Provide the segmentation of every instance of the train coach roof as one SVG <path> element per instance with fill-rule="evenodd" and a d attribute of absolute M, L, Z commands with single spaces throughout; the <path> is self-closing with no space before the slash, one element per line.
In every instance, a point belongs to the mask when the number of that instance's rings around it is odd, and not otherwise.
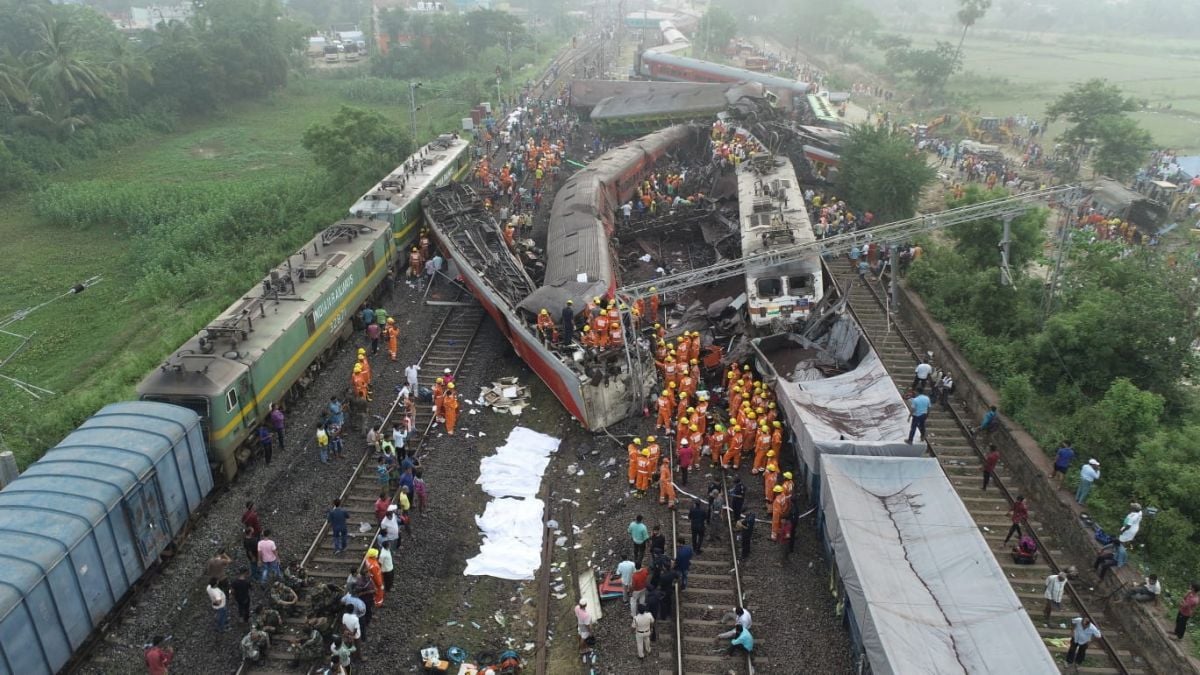
<path fill-rule="evenodd" d="M 731 106 L 744 97 L 763 98 L 765 86 L 758 83 L 742 83 L 732 86 L 725 84 L 694 84 L 666 91 L 614 96 L 602 100 L 592 109 L 591 120 L 602 121 L 606 119 L 668 114 L 715 114 Z"/>
<path fill-rule="evenodd" d="M 723 92 L 731 86 L 726 83 L 698 83 L 648 80 L 584 80 L 576 79 L 571 82 L 571 106 L 585 108 L 594 106 L 604 99 L 611 97 L 627 97 L 651 94 L 668 95 L 679 92 L 706 90 Z"/>
<path fill-rule="evenodd" d="M 176 405 L 135 401 L 110 404 L 96 413 L 0 492 L 0 617 L 5 616 L 36 583 L 121 501 L 130 490 L 152 472 L 157 462 L 178 445 L 198 422 L 197 414 Z"/>
<path fill-rule="evenodd" d="M 935 458 L 858 457 L 830 455 L 822 457 L 821 498 L 827 532 L 872 672 L 880 675 L 918 673 L 1052 673 L 1058 670 L 990 548 Z"/>
<path fill-rule="evenodd" d="M 772 88 L 788 90 L 796 94 L 803 94 L 809 92 L 810 84 L 782 77 L 706 61 L 689 57 L 680 56 L 647 50 L 643 55 L 643 60 L 718 74 L 735 80 L 761 83 Z"/>

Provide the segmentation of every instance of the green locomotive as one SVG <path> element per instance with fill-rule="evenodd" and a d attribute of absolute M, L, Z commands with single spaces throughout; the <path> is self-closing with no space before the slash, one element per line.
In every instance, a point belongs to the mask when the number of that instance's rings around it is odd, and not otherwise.
<path fill-rule="evenodd" d="M 373 209 L 368 217 L 352 217 L 329 226 L 273 270 L 262 281 L 172 354 L 158 369 L 148 374 L 137 387 L 140 399 L 172 403 L 196 411 L 201 417 L 211 461 L 230 480 L 250 453 L 242 448 L 275 404 L 294 392 L 352 332 L 350 317 L 376 294 L 399 250 L 415 237 L 422 195 L 433 187 L 461 177 L 469 166 L 469 142 L 447 135 L 422 148 L 374 189 L 389 192 L 385 208 Z M 385 189 L 389 180 L 399 189 Z"/>

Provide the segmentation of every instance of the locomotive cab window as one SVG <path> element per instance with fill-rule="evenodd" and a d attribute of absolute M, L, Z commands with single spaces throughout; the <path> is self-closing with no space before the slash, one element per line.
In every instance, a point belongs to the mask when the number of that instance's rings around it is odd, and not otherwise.
<path fill-rule="evenodd" d="M 235 411 L 238 407 L 239 399 L 238 394 L 236 389 L 230 389 L 226 394 L 226 399 L 227 413 Z"/>
<path fill-rule="evenodd" d="M 773 298 L 782 295 L 783 290 L 782 285 L 782 280 L 778 278 L 761 278 L 756 281 L 756 285 L 759 296 L 763 298 Z"/>
<path fill-rule="evenodd" d="M 810 283 L 810 278 L 806 275 L 794 276 L 788 278 L 788 287 L 791 295 L 796 295 L 798 291 L 802 292 L 811 290 Z"/>

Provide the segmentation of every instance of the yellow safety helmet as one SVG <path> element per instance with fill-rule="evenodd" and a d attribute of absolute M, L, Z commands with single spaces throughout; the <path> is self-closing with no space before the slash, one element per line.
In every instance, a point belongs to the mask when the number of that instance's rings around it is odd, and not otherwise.
<path fill-rule="evenodd" d="M 773 487 L 773 492 L 778 493 L 782 493 L 784 490 L 783 486 L 777 485 Z"/>
<path fill-rule="evenodd" d="M 694 365 L 698 365 L 698 359 L 694 358 L 693 358 L 691 359 L 690 360 L 690 364 Z"/>
<path fill-rule="evenodd" d="M 690 406 L 686 409 L 687 414 L 688 413 L 693 413 L 695 412 L 695 408 Z"/>
<path fill-rule="evenodd" d="M 677 387 L 677 383 L 673 381 L 668 383 L 668 387 L 672 389 L 678 388 Z"/>
<path fill-rule="evenodd" d="M 446 380 L 442 377 L 438 377 L 435 381 L 437 383 L 444 383 L 445 381 Z"/>
<path fill-rule="evenodd" d="M 644 449 L 640 452 L 642 456 L 647 457 L 651 456 L 651 453 L 649 449 Z"/>
<path fill-rule="evenodd" d="M 790 472 L 785 472 L 783 475 L 785 479 L 792 480 L 793 476 L 792 472 L 788 471 Z"/>
<path fill-rule="evenodd" d="M 395 322 L 394 318 L 390 317 L 388 317 L 386 323 L 390 325 L 390 324 L 394 324 Z"/>
<path fill-rule="evenodd" d="M 776 420 L 777 421 L 772 421 L 772 427 L 777 429 L 782 427 L 780 422 Z"/>
<path fill-rule="evenodd" d="M 689 430 L 692 431 L 698 431 L 698 426 L 694 424 L 690 424 L 692 425 L 689 425 Z"/>
<path fill-rule="evenodd" d="M 632 442 L 637 445 L 643 444 L 642 443 L 642 439 L 639 437 L 635 437 Z"/>
<path fill-rule="evenodd" d="M 716 424 L 715 427 L 714 427 L 716 431 L 720 432 L 725 430 L 725 427 L 721 424 Z"/>
<path fill-rule="evenodd" d="M 354 373 L 360 373 L 364 370 L 362 364 L 360 364 L 356 363 L 354 367 Z"/>
<path fill-rule="evenodd" d="M 585 325 L 582 329 L 583 332 L 589 332 L 591 327 L 589 326 L 591 325 Z"/>
<path fill-rule="evenodd" d="M 743 366 L 743 371 L 745 372 L 749 372 L 750 370 L 750 366 L 747 364 Z"/>
<path fill-rule="evenodd" d="M 653 327 L 656 329 L 661 328 L 661 327 L 660 323 L 657 323 L 657 322 L 653 324 Z"/>
<path fill-rule="evenodd" d="M 742 430 L 740 426 L 739 425 L 735 425 L 732 427 L 732 431 L 736 432 L 740 432 Z"/>
<path fill-rule="evenodd" d="M 543 307 L 540 311 L 540 314 L 543 315 L 547 315 L 549 314 L 548 309 L 544 308 Z"/>
<path fill-rule="evenodd" d="M 747 418 L 751 420 L 753 420 L 757 418 L 757 414 L 751 411 L 747 413 Z"/>
<path fill-rule="evenodd" d="M 594 296 L 593 299 L 593 303 L 597 305 L 601 305 L 601 301 L 599 296 Z"/>
<path fill-rule="evenodd" d="M 652 443 L 656 442 L 656 437 L 654 436 L 648 436 L 647 439 L 648 442 Z"/>
<path fill-rule="evenodd" d="M 774 457 L 776 453 L 775 452 L 774 450 L 768 450 L 767 455 L 765 456 L 769 457 L 767 458 Z"/>
<path fill-rule="evenodd" d="M 766 467 L 768 471 L 773 472 L 777 471 L 777 468 L 775 464 L 772 463 L 767 465 L 767 467 Z"/>
<path fill-rule="evenodd" d="M 377 558 L 379 554 L 379 550 L 372 548 L 367 551 L 367 558 Z"/>
<path fill-rule="evenodd" d="M 455 383 L 453 382 L 451 382 L 447 385 L 448 389 L 455 389 Z"/>
<path fill-rule="evenodd" d="M 365 348 L 358 348 L 357 353 L 360 356 L 367 354 Z"/>
<path fill-rule="evenodd" d="M 656 292 L 657 290 L 657 288 L 653 286 L 649 288 L 650 293 L 651 292 Z"/>
<path fill-rule="evenodd" d="M 679 397 L 684 400 L 687 398 L 688 394 L 686 391 L 682 391 L 680 392 L 679 393 Z"/>
<path fill-rule="evenodd" d="M 669 391 L 666 389 L 664 389 L 661 393 L 662 396 L 669 396 Z"/>

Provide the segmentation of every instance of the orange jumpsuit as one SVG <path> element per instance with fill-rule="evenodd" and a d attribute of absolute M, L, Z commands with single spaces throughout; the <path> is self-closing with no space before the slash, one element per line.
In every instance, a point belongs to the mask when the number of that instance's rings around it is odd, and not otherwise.
<path fill-rule="evenodd" d="M 770 450 L 773 450 L 778 457 L 780 452 L 782 443 L 782 428 L 776 428 L 772 430 L 770 442 Z"/>
<path fill-rule="evenodd" d="M 609 342 L 611 347 L 618 348 L 623 346 L 624 342 L 623 329 L 620 318 L 609 317 Z"/>
<path fill-rule="evenodd" d="M 593 319 L 592 332 L 599 348 L 603 349 L 608 347 L 610 338 L 609 331 L 609 318 L 602 313 Z"/>
<path fill-rule="evenodd" d="M 555 341 L 555 323 L 552 317 L 548 314 L 539 314 L 537 318 L 537 328 L 541 337 L 544 342 L 549 343 Z"/>
<path fill-rule="evenodd" d="M 702 451 L 704 440 L 704 433 L 700 431 L 695 431 L 688 434 L 687 438 L 689 445 L 693 448 L 696 455 L 693 455 L 698 459 L 698 454 Z"/>
<path fill-rule="evenodd" d="M 440 422 L 444 421 L 445 414 L 443 405 L 445 396 L 445 385 L 435 382 L 432 389 L 433 393 L 434 410 L 435 418 Z"/>
<path fill-rule="evenodd" d="M 657 404 L 657 408 L 658 414 L 656 422 L 656 429 L 661 429 L 665 430 L 669 428 L 674 410 L 674 400 L 668 395 L 658 397 Z"/>
<path fill-rule="evenodd" d="M 653 471 L 653 466 L 649 457 L 641 456 L 638 459 L 636 473 L 636 489 L 642 492 L 648 491 L 651 483 L 651 478 Z"/>
<path fill-rule="evenodd" d="M 735 470 L 739 468 L 741 456 L 744 444 L 742 434 L 732 431 L 729 435 L 728 449 L 722 458 L 722 466 L 727 467 L 732 466 Z"/>
<path fill-rule="evenodd" d="M 681 392 L 686 392 L 690 396 L 695 394 L 697 386 L 695 380 L 685 370 L 685 374 L 680 378 L 678 387 Z"/>
<path fill-rule="evenodd" d="M 368 387 L 369 387 L 373 380 L 371 367 L 365 356 L 359 356 L 357 363 L 362 364 L 365 377 Z"/>
<path fill-rule="evenodd" d="M 678 367 L 676 363 L 672 361 L 667 361 L 664 365 L 663 369 L 664 377 L 664 385 L 666 385 L 677 381 L 677 377 Z"/>
<path fill-rule="evenodd" d="M 778 493 L 772 502 L 771 507 L 771 531 L 770 540 L 777 541 L 780 537 L 782 529 L 782 519 L 788 512 L 790 501 L 786 493 Z"/>
<path fill-rule="evenodd" d="M 459 404 L 456 393 L 452 392 L 448 392 L 444 397 L 442 405 L 444 410 L 446 430 L 448 435 L 454 435 L 454 429 L 456 424 Z"/>
<path fill-rule="evenodd" d="M 766 471 L 764 474 L 764 488 L 765 500 L 769 505 L 772 499 L 774 486 L 777 484 L 781 474 L 777 471 Z"/>
<path fill-rule="evenodd" d="M 634 486 L 637 475 L 637 467 L 640 454 L 640 448 L 637 444 L 630 443 L 628 446 L 628 456 L 629 464 L 627 473 L 628 483 Z"/>
<path fill-rule="evenodd" d="M 652 466 L 657 466 L 661 457 L 661 449 L 657 442 L 648 445 L 646 448 L 650 452 L 649 459 L 651 460 Z"/>
<path fill-rule="evenodd" d="M 387 339 L 388 351 L 390 360 L 394 362 L 398 360 L 398 345 L 399 329 L 394 325 L 390 325 L 384 328 L 384 335 Z"/>
<path fill-rule="evenodd" d="M 680 411 L 685 411 L 690 406 L 689 397 L 685 392 L 680 392 L 677 396 L 678 400 L 676 410 L 677 414 L 680 414 Z"/>
<path fill-rule="evenodd" d="M 690 420 L 685 412 L 679 415 L 676 427 L 676 438 L 681 439 L 686 438 L 689 430 Z M 686 407 L 681 409 L 686 411 Z"/>
<path fill-rule="evenodd" d="M 656 293 L 649 296 L 649 304 L 651 321 L 658 321 L 660 314 L 660 296 Z"/>
<path fill-rule="evenodd" d="M 746 450 L 749 451 L 753 449 L 757 432 L 757 422 L 754 420 L 747 420 L 747 424 L 743 428 L 743 445 Z"/>
<path fill-rule="evenodd" d="M 672 480 L 672 475 L 669 462 L 661 462 L 659 477 L 660 496 L 659 503 L 664 504 L 673 509 L 676 504 L 676 492 Z"/>
<path fill-rule="evenodd" d="M 368 387 L 364 373 L 360 372 L 352 375 L 351 381 L 355 398 L 360 399 L 368 399 Z"/>
<path fill-rule="evenodd" d="M 792 496 L 794 489 L 794 481 L 790 479 L 786 479 L 781 483 L 784 488 L 783 494 L 790 498 Z"/>
<path fill-rule="evenodd" d="M 708 438 L 708 442 L 712 464 L 717 464 L 721 463 L 721 456 L 726 450 L 726 443 L 729 436 L 723 431 L 714 431 Z"/>
<path fill-rule="evenodd" d="M 767 453 L 770 448 L 770 443 L 771 439 L 768 434 L 759 432 L 756 436 L 754 448 L 754 456 L 752 472 L 756 474 L 764 471 L 767 463 Z"/>
<path fill-rule="evenodd" d="M 381 607 L 384 601 L 385 591 L 381 568 L 377 558 L 369 557 L 366 560 L 367 571 L 375 586 L 374 603 L 375 607 Z"/>
<path fill-rule="evenodd" d="M 677 341 L 676 348 L 676 356 L 679 363 L 686 365 L 690 358 L 690 342 L 686 340 Z"/>
<path fill-rule="evenodd" d="M 701 409 L 702 405 L 706 410 L 706 405 L 704 402 L 700 402 L 696 407 L 695 412 L 691 414 L 690 419 L 691 424 L 697 427 L 698 431 L 703 435 L 706 431 L 707 420 L 705 414 Z"/>

